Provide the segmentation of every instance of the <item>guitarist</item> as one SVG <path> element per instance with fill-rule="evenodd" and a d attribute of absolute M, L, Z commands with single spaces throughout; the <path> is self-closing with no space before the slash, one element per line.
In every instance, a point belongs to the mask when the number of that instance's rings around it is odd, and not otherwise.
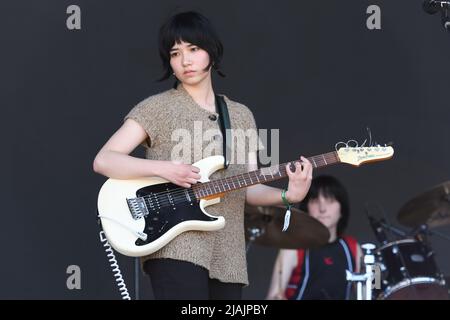
<path fill-rule="evenodd" d="M 199 169 L 191 164 L 205 157 L 207 143 L 217 144 L 211 155 L 222 154 L 222 142 L 211 76 L 213 70 L 223 77 L 220 69 L 223 47 L 209 20 L 201 14 L 194 12 L 183 12 L 170 17 L 162 26 L 159 33 L 159 51 L 165 73 L 161 80 L 172 78 L 176 81 L 174 88 L 149 97 L 138 104 L 125 116 L 123 125 L 115 132 L 98 153 L 93 164 L 94 171 L 108 177 L 119 179 L 132 179 L 142 177 L 161 177 L 179 186 L 189 188 L 200 179 Z M 150 276 L 155 299 L 241 299 L 242 287 L 248 284 L 244 229 L 244 206 L 247 201 L 250 205 L 269 206 L 299 202 L 306 196 L 312 179 L 312 164 L 302 156 L 295 166 L 295 170 L 287 169 L 289 180 L 287 191 L 259 184 L 225 194 L 220 203 L 208 208 L 212 215 L 223 215 L 227 223 L 223 229 L 213 232 L 190 231 L 180 234 L 165 246 L 151 255 L 142 258 L 143 269 Z M 209 179 L 224 178 L 257 169 L 257 146 L 246 141 L 244 147 L 234 144 L 234 154 L 245 153 L 245 163 L 231 162 L 227 169 L 214 173 Z M 247 107 L 224 96 L 229 113 L 231 129 L 257 130 L 252 112 Z M 180 159 L 177 135 L 181 133 L 182 141 L 193 142 L 198 126 L 204 131 L 215 130 L 219 134 L 209 141 L 202 141 L 202 145 L 190 143 Z M 141 144 L 146 148 L 145 159 L 130 156 L 131 152 Z"/>

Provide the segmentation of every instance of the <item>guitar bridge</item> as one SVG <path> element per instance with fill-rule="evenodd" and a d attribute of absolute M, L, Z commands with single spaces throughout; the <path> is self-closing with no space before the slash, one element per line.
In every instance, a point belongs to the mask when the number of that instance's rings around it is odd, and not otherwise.
<path fill-rule="evenodd" d="M 144 198 L 140 197 L 139 198 L 127 199 L 127 203 L 131 214 L 133 218 L 133 219 L 137 220 L 146 216 L 150 213 L 149 212 Z"/>

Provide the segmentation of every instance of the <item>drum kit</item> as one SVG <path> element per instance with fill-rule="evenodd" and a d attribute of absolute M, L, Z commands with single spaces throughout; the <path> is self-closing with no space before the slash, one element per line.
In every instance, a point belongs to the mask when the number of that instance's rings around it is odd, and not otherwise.
<path fill-rule="evenodd" d="M 373 229 L 377 239 L 380 243 L 378 248 L 372 244 L 362 245 L 364 256 L 361 269 L 367 272 L 358 274 L 347 272 L 347 280 L 356 282 L 358 286 L 365 294 L 358 294 L 358 299 L 401 300 L 436 300 L 449 299 L 449 290 L 447 285 L 450 279 L 442 274 L 435 261 L 435 255 L 431 247 L 429 236 L 434 235 L 450 240 L 448 236 L 435 230 L 436 227 L 450 225 L 450 180 L 412 199 L 401 208 L 397 216 L 397 220 L 401 225 L 413 229 L 409 232 L 393 226 L 384 219 L 379 220 L 369 217 Z M 282 232 L 285 208 L 279 207 L 258 207 L 246 206 L 245 227 L 247 243 L 247 250 L 252 243 L 286 249 L 311 249 L 318 248 L 328 243 L 329 235 L 327 228 L 306 213 L 292 208 L 291 223 L 287 232 Z"/>
<path fill-rule="evenodd" d="M 430 235 L 435 235 L 450 241 L 448 236 L 432 229 L 441 226 L 450 225 L 450 181 L 447 181 L 420 195 L 407 202 L 400 210 L 397 216 L 398 223 L 406 227 L 412 228 L 411 232 L 405 232 L 388 224 L 383 220 L 375 222 L 374 232 L 382 245 L 375 251 L 376 261 L 380 271 L 380 288 L 374 290 L 375 296 L 379 299 L 406 300 L 423 300 L 430 299 L 434 300 L 449 299 L 449 293 L 445 278 L 437 266 L 429 238 Z M 386 233 L 396 234 L 397 239 L 387 242 Z"/>

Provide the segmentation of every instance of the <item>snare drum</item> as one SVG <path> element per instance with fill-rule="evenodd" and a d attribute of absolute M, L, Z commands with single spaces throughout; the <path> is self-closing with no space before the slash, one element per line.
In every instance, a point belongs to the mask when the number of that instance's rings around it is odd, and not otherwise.
<path fill-rule="evenodd" d="M 381 291 L 378 295 L 378 299 L 406 300 L 443 299 L 448 299 L 448 293 L 443 276 L 438 269 L 434 259 L 433 252 L 426 247 L 423 243 L 414 239 L 404 239 L 389 243 L 376 250 L 377 263 L 380 265 L 381 273 Z"/>

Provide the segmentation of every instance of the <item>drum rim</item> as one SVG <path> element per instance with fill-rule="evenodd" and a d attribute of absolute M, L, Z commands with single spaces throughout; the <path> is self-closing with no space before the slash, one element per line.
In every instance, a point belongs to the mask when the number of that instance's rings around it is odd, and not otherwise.
<path fill-rule="evenodd" d="M 407 238 L 409 239 L 403 239 L 390 242 L 384 245 L 376 250 L 378 252 L 383 250 L 393 245 L 396 245 L 404 243 L 421 243 L 415 239 L 411 238 Z"/>
<path fill-rule="evenodd" d="M 383 299 L 396 292 L 409 286 L 420 284 L 436 284 L 440 286 L 445 288 L 445 281 L 436 278 L 428 277 L 413 277 L 415 278 L 405 279 L 392 286 L 390 286 L 384 290 L 385 291 L 380 294 L 380 299 Z"/>

